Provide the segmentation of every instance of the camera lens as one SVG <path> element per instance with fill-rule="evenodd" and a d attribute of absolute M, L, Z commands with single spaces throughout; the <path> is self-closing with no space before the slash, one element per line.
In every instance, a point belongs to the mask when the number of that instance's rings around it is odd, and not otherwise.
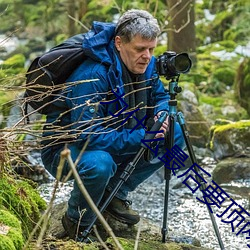
<path fill-rule="evenodd" d="M 185 53 L 181 53 L 183 54 L 179 54 L 173 59 L 175 60 L 174 64 L 175 66 L 175 70 L 180 73 L 185 73 L 190 70 L 191 65 L 191 61 L 187 54 Z"/>
<path fill-rule="evenodd" d="M 172 51 L 168 51 L 158 57 L 156 63 L 156 68 L 159 75 L 163 75 L 168 79 L 178 76 L 182 73 L 187 73 L 190 69 L 192 65 L 192 62 L 187 53 L 185 53 L 175 54 L 177 53 Z"/>

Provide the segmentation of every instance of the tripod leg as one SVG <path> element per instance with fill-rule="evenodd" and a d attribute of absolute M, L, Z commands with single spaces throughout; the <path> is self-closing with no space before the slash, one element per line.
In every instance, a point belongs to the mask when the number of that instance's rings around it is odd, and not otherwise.
<path fill-rule="evenodd" d="M 166 168 L 164 169 L 165 183 L 165 190 L 164 205 L 163 222 L 162 231 L 161 229 L 162 235 L 162 242 L 165 243 L 166 241 L 166 236 L 168 231 L 167 227 L 168 213 L 168 209 L 169 191 L 169 186 L 171 177 L 171 173 L 170 169 Z M 174 125 L 175 119 L 173 115 L 171 114 L 170 113 L 168 120 L 169 118 L 169 129 L 168 136 L 166 142 L 168 148 L 171 149 L 174 145 Z"/>
<path fill-rule="evenodd" d="M 177 113 L 177 118 L 181 127 L 182 132 L 184 137 L 189 154 L 189 156 L 191 159 L 192 164 L 196 163 L 196 159 L 190 140 L 188 130 L 187 130 L 183 114 L 180 112 Z M 207 207 L 211 221 L 212 221 L 213 227 L 219 243 L 221 250 L 225 250 L 217 224 L 213 213 L 210 210 L 207 203 Z M 204 182 L 197 176 L 196 177 L 197 181 L 201 184 L 200 188 L 201 192 L 203 189 L 204 191 L 206 187 Z M 196 165 L 194 165 L 194 167 L 195 171 L 199 173 L 200 172 Z"/>
<path fill-rule="evenodd" d="M 166 236 L 168 231 L 167 227 L 168 213 L 168 208 L 169 192 L 169 187 L 171 175 L 171 172 L 166 169 L 165 172 L 167 171 L 169 172 L 169 176 L 166 178 L 165 176 L 166 181 L 165 179 L 165 190 L 164 205 L 164 209 L 163 222 L 162 231 L 161 229 L 162 235 L 162 242 L 165 243 L 166 241 Z M 166 172 L 165 175 L 166 177 Z"/>

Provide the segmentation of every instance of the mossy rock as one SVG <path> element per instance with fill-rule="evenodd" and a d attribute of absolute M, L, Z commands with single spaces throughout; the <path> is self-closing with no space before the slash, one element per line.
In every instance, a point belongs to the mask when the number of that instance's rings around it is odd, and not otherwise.
<path fill-rule="evenodd" d="M 17 217 L 12 214 L 8 211 L 3 209 L 0 209 L 0 249 L 9 250 L 17 250 L 21 249 L 24 243 L 24 240 L 22 234 L 21 224 Z"/>
<path fill-rule="evenodd" d="M 72 240 L 64 241 L 66 240 L 57 240 L 48 238 L 44 240 L 42 246 L 47 249 L 51 249 L 70 250 L 82 250 L 80 249 L 89 250 L 100 250 L 104 249 L 100 242 L 94 242 L 90 244 L 75 242 Z M 161 241 L 151 240 L 139 239 L 138 250 L 212 250 L 208 248 L 201 247 L 180 243 L 171 242 L 163 243 Z M 124 250 L 134 250 L 135 240 L 133 239 L 127 239 L 119 237 L 118 236 L 118 240 Z M 115 246 L 113 239 L 110 238 L 109 237 L 105 243 L 108 247 L 111 250 L 115 250 L 119 249 Z M 34 243 L 30 244 L 31 249 L 42 249 L 36 247 Z"/>
<path fill-rule="evenodd" d="M 27 238 L 29 234 L 33 229 L 35 225 L 39 219 L 41 215 L 41 211 L 45 210 L 46 206 L 46 202 L 41 198 L 37 191 L 28 181 L 24 180 L 18 180 L 11 177 L 3 174 L 0 179 L 0 207 L 3 207 L 9 211 L 14 215 L 21 221 L 21 224 L 24 238 Z"/>
<path fill-rule="evenodd" d="M 210 148 L 214 153 L 214 157 L 217 159 L 222 159 L 227 157 L 247 154 L 246 149 L 250 147 L 250 120 L 244 120 L 236 122 L 231 122 L 225 125 L 215 125 L 211 127 L 210 134 Z"/>
<path fill-rule="evenodd" d="M 142 239 L 144 240 L 139 240 L 138 245 L 138 250 L 153 250 L 151 249 L 158 250 L 205 250 L 209 248 L 199 247 L 195 246 L 181 243 L 170 242 L 162 243 L 161 241 Z M 135 241 L 134 239 L 130 239 L 118 238 L 118 239 L 124 250 L 132 250 L 134 249 Z M 114 246 L 113 239 L 110 238 L 105 242 L 113 244 Z"/>

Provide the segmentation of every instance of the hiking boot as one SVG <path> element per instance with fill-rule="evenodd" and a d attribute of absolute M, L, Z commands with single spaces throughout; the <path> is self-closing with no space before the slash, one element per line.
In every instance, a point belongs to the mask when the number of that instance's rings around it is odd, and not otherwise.
<path fill-rule="evenodd" d="M 131 225 L 137 224 L 140 220 L 140 217 L 138 213 L 130 208 L 131 204 L 132 206 L 132 201 L 126 200 L 122 200 L 115 197 L 113 199 L 107 207 L 105 211 L 117 220 L 121 222 L 126 224 Z"/>
<path fill-rule="evenodd" d="M 74 241 L 81 242 L 90 243 L 98 240 L 96 237 L 91 234 L 85 239 L 83 236 L 83 233 L 87 227 L 85 227 L 81 226 L 70 218 L 68 216 L 66 212 L 62 218 L 62 224 L 66 233 L 65 236 L 67 236 L 71 239 L 76 240 Z"/>

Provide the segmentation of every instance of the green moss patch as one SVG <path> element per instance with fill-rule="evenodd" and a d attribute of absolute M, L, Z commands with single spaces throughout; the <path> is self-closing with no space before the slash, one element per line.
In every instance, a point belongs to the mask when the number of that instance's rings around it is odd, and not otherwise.
<path fill-rule="evenodd" d="M 211 129 L 211 134 L 210 149 L 213 150 L 215 149 L 214 142 L 216 141 L 220 143 L 221 144 L 227 144 L 228 150 L 233 152 L 234 150 L 235 144 L 238 143 L 243 145 L 247 145 L 249 143 L 250 139 L 250 121 L 248 120 L 241 120 L 243 121 L 233 122 L 223 125 L 214 125 Z"/>
<path fill-rule="evenodd" d="M 8 250 L 17 249 L 21 249 L 23 245 L 24 241 L 22 234 L 21 224 L 17 217 L 12 214 L 6 210 L 2 209 L 0 209 L 0 249 Z"/>
<path fill-rule="evenodd" d="M 16 180 L 4 174 L 0 180 L 0 208 L 4 208 L 11 212 L 21 223 L 24 238 L 27 238 L 29 234 L 33 229 L 36 223 L 39 219 L 41 214 L 41 210 L 44 210 L 46 207 L 46 203 L 40 196 L 34 187 L 31 186 L 27 181 L 21 180 Z"/>
<path fill-rule="evenodd" d="M 194 245 L 190 245 L 179 243 L 171 242 L 163 243 L 160 241 L 141 239 L 138 244 L 138 250 L 153 250 L 151 249 L 158 250 L 204 250 L 207 248 L 192 246 Z M 136 240 L 130 239 L 119 238 L 119 241 L 122 246 L 124 249 L 125 250 L 132 250 L 134 249 L 135 241 Z M 113 244 L 113 240 L 110 238 L 106 241 L 109 243 Z"/>

